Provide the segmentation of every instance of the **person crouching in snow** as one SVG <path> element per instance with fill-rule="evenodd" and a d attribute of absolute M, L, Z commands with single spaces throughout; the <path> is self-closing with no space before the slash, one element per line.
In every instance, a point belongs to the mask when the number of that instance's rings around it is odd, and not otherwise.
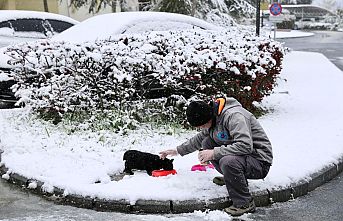
<path fill-rule="evenodd" d="M 162 159 L 169 155 L 174 156 L 179 154 L 183 156 L 192 152 L 203 149 L 198 154 L 199 162 L 204 163 L 210 161 L 215 167 L 217 171 L 224 175 L 222 177 L 214 177 L 213 182 L 219 185 L 226 185 L 229 196 L 233 204 L 224 211 L 233 216 L 239 216 L 245 213 L 254 212 L 256 208 L 254 200 L 249 192 L 247 179 L 261 179 L 265 178 L 269 171 L 273 159 L 271 143 L 262 127 L 253 114 L 243 108 L 241 104 L 234 98 L 220 98 L 213 102 L 207 103 L 203 101 L 194 101 L 189 104 L 186 111 L 187 119 L 190 125 L 202 129 L 201 132 L 174 149 L 170 149 L 160 152 L 160 156 Z"/>

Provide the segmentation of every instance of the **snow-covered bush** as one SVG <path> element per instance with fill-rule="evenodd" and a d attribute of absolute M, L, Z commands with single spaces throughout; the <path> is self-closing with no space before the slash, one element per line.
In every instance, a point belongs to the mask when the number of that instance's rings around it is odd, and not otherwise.
<path fill-rule="evenodd" d="M 183 119 L 183 111 L 172 107 L 180 107 L 190 99 L 198 98 L 209 99 L 219 96 L 233 96 L 239 99 L 245 107 L 252 110 L 254 101 L 259 101 L 271 92 L 275 84 L 276 77 L 281 72 L 281 63 L 284 52 L 281 44 L 266 38 L 254 36 L 253 32 L 232 29 L 220 32 L 208 31 L 189 31 L 155 32 L 145 35 L 122 35 L 114 39 L 87 43 L 81 45 L 63 42 L 55 42 L 43 41 L 18 45 L 8 49 L 7 54 L 13 58 L 12 63 L 18 65 L 12 74 L 18 82 L 13 88 L 19 101 L 50 118 L 59 119 L 66 113 L 74 113 L 110 110 L 119 110 L 126 114 L 129 109 L 132 115 L 136 115 L 135 120 L 142 121 L 140 113 L 144 113 L 150 120 L 159 112 L 159 117 L 167 120 Z M 176 102 L 180 105 L 167 106 Z"/>
<path fill-rule="evenodd" d="M 249 21 L 254 18 L 256 13 L 255 4 L 254 0 L 249 1 L 245 0 L 199 0 L 195 1 L 183 0 L 176 0 L 172 1 L 168 0 L 160 0 L 155 3 L 157 4 L 152 4 L 149 10 L 154 11 L 167 12 L 183 14 L 193 16 L 202 19 L 219 26 L 228 27 L 235 26 L 236 22 Z"/>
<path fill-rule="evenodd" d="M 335 30 L 337 29 L 337 25 L 336 23 L 322 22 L 304 21 L 297 21 L 299 22 L 295 22 L 295 29 L 313 30 Z"/>

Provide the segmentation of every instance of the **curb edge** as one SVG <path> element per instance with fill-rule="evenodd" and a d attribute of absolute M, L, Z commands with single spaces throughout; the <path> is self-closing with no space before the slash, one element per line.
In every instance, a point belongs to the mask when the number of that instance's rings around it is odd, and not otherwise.
<path fill-rule="evenodd" d="M 44 183 L 40 181 L 29 179 L 19 174 L 10 172 L 10 171 L 3 163 L 0 167 L 0 177 L 7 173 L 9 177 L 6 181 L 19 186 L 41 196 L 58 204 L 68 205 L 81 208 L 92 209 L 97 211 L 112 212 L 120 212 L 131 213 L 135 212 L 156 214 L 167 213 L 183 213 L 192 212 L 196 210 L 211 210 L 222 209 L 229 206 L 229 197 L 224 197 L 216 198 L 205 200 L 185 200 L 181 201 L 175 200 L 162 201 L 156 200 L 138 200 L 134 205 L 130 205 L 129 201 L 125 200 L 110 200 L 86 197 L 74 194 L 63 196 L 64 190 L 56 187 L 54 187 L 52 191 L 47 192 L 43 187 Z M 252 192 L 257 207 L 268 206 L 275 202 L 285 202 L 307 194 L 335 177 L 343 171 L 343 155 L 339 158 L 337 163 L 332 163 L 324 167 L 321 170 L 310 175 L 308 180 L 304 179 L 285 188 L 277 189 L 269 189 Z M 34 181 L 37 183 L 36 189 L 28 188 L 29 183 Z M 0 162 L 3 151 L 0 149 Z"/>

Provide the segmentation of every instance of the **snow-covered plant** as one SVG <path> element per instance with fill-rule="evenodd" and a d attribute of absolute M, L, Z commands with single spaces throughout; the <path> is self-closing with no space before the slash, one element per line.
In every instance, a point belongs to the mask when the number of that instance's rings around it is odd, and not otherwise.
<path fill-rule="evenodd" d="M 81 44 L 75 44 L 64 42 L 57 42 L 41 41 L 34 43 L 26 43 L 9 48 L 7 54 L 13 58 L 12 63 L 18 65 L 12 74 L 18 82 L 13 88 L 21 102 L 47 117 L 60 121 L 66 113 L 91 113 L 97 111 L 120 110 L 130 114 L 138 122 L 146 121 L 171 120 L 183 121 L 183 106 L 189 99 L 200 98 L 209 99 L 219 96 L 233 96 L 239 99 L 247 109 L 253 110 L 253 102 L 258 101 L 270 93 L 275 85 L 275 80 L 281 69 L 281 63 L 284 51 L 281 44 L 264 37 L 255 37 L 253 31 L 237 30 L 233 28 L 221 32 L 194 30 L 184 31 L 152 32 L 146 35 L 122 35 L 112 39 Z M 142 118 L 137 116 L 147 116 Z"/>
<path fill-rule="evenodd" d="M 253 18 L 256 13 L 255 7 L 245 0 L 176 0 L 172 1 L 168 0 L 159 0 L 150 10 L 183 14 L 193 16 L 207 21 L 214 24 L 225 27 L 229 27 L 236 23 L 233 17 L 238 21 L 244 18 Z"/>

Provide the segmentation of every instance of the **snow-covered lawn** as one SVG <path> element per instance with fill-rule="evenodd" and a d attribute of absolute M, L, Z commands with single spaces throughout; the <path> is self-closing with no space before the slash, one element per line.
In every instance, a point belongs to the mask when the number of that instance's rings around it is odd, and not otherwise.
<path fill-rule="evenodd" d="M 110 175 L 121 172 L 125 166 L 122 157 L 125 150 L 136 149 L 157 154 L 161 150 L 174 147 L 194 135 L 197 131 L 175 131 L 171 134 L 168 128 L 154 128 L 146 126 L 125 135 L 121 135 L 106 131 L 99 131 L 95 133 L 74 133 L 70 135 L 64 130 L 62 124 L 56 127 L 30 118 L 25 114 L 25 110 L 0 110 L 0 148 L 4 150 L 1 161 L 12 171 L 30 178 L 40 180 L 45 183 L 44 187 L 48 192 L 54 186 L 65 189 L 65 194 L 75 193 L 85 196 L 98 197 L 108 199 L 128 199 L 132 204 L 138 199 L 174 200 L 195 199 L 205 199 L 223 196 L 227 195 L 225 187 L 219 187 L 212 183 L 212 178 L 219 174 L 214 170 L 203 172 L 194 172 L 190 170 L 191 166 L 198 163 L 196 152 L 185 157 L 175 157 L 174 166 L 177 171 L 177 175 L 156 178 L 148 176 L 145 172 L 137 172 L 132 176 L 125 176 L 123 180 L 117 181 L 110 181 Z M 281 77 L 287 80 L 281 80 L 274 93 L 263 101 L 262 105 L 272 111 L 259 119 L 273 144 L 274 162 L 269 174 L 265 180 L 249 181 L 251 190 L 255 191 L 260 189 L 285 187 L 319 170 L 325 165 L 336 162 L 343 153 L 343 116 L 342 89 L 343 73 L 326 58 L 322 54 L 303 52 L 291 52 L 285 58 Z"/>

